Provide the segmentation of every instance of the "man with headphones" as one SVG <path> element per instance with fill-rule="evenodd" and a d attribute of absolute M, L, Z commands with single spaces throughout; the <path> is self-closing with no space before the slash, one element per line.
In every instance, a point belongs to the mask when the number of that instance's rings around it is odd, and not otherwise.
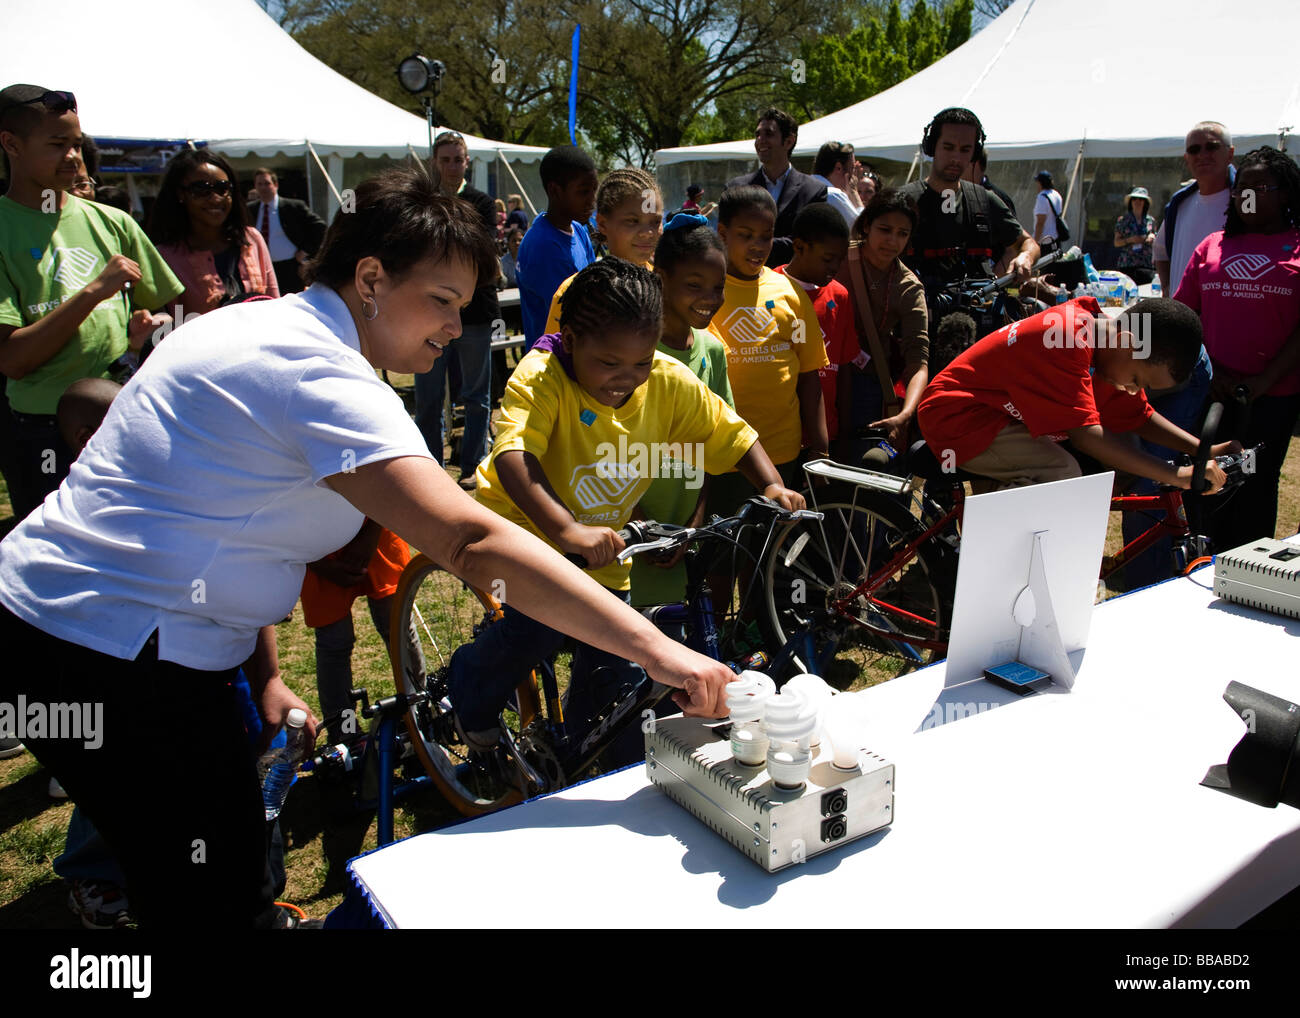
<path fill-rule="evenodd" d="M 922 152 L 933 160 L 928 178 L 902 187 L 917 204 L 919 216 L 904 263 L 919 276 L 925 288 L 930 311 L 932 335 L 942 317 L 950 311 L 938 297 L 948 284 L 964 278 L 993 278 L 995 265 L 1004 259 L 1019 281 L 1029 277 L 1040 249 L 999 196 L 965 179 L 972 160 L 982 155 L 985 136 L 978 117 L 966 108 L 947 108 L 938 113 L 926 128 L 921 142 Z"/>

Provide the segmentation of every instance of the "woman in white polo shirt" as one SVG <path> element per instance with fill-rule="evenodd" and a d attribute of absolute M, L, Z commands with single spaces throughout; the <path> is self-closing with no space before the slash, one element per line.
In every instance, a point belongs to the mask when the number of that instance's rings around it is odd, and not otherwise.
<path fill-rule="evenodd" d="M 28 734 L 27 745 L 61 782 L 117 852 L 141 925 L 191 924 L 196 913 L 205 926 L 274 926 L 277 922 L 266 865 L 264 820 L 254 763 L 228 682 L 241 663 L 248 672 L 266 722 L 275 728 L 300 701 L 278 677 L 273 624 L 293 608 L 306 564 L 347 543 L 369 516 L 477 587 L 505 580 L 514 605 L 543 616 L 581 641 L 635 660 L 693 713 L 721 715 L 729 670 L 671 641 L 535 538 L 476 504 L 435 464 L 400 400 L 375 371 L 425 372 L 460 332 L 459 316 L 479 282 L 496 276 L 495 247 L 468 205 L 440 195 L 417 171 L 392 170 L 359 186 L 354 210 L 337 215 L 311 268 L 313 285 L 301 295 L 223 308 L 188 324 L 162 344 L 122 392 L 62 486 L 0 543 L 0 639 L 11 664 L 0 677 L 0 703 L 84 705 L 83 717 L 103 716 L 98 732 Z"/>

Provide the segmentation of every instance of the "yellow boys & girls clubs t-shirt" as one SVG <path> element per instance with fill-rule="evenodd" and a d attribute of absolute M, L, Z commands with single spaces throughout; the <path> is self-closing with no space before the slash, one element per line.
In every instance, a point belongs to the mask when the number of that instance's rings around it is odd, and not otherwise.
<path fill-rule="evenodd" d="M 783 275 L 764 266 L 757 280 L 744 280 L 727 273 L 724 302 L 708 327 L 722 340 L 727 352 L 727 371 L 737 412 L 756 429 L 761 443 L 774 464 L 784 464 L 797 458 L 802 444 L 802 428 L 797 391 L 798 375 L 825 367 L 828 363 L 814 304 L 805 292 Z"/>
<path fill-rule="evenodd" d="M 637 388 L 620 408 L 604 406 L 586 393 L 567 373 L 560 354 L 536 348 L 523 358 L 508 381 L 492 455 L 478 467 L 477 501 L 547 541 L 538 528 L 508 497 L 497 474 L 496 459 L 506 451 L 526 451 L 537 457 L 552 488 L 580 524 L 618 529 L 624 525 L 653 479 L 667 471 L 681 474 L 688 483 L 703 483 L 703 473 L 722 473 L 732 469 L 757 438 L 755 431 L 680 362 L 656 352 L 648 382 Z M 630 567 L 614 562 L 589 574 L 609 589 L 628 589 Z"/>

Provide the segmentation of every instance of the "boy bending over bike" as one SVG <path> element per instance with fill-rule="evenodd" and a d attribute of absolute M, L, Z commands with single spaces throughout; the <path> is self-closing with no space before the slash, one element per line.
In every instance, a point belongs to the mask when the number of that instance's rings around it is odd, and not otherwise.
<path fill-rule="evenodd" d="M 752 428 L 684 366 L 656 351 L 662 324 L 662 291 L 657 277 L 638 265 L 608 257 L 578 273 L 561 300 L 560 333 L 542 337 L 512 374 L 502 401 L 502 416 L 492 454 L 478 469 L 477 500 L 564 552 L 584 557 L 592 576 L 614 595 L 628 602 L 630 567 L 615 561 L 624 544 L 615 531 L 626 523 L 659 467 L 670 462 L 651 453 L 668 446 L 700 453 L 684 456 L 702 482 L 704 472 L 721 474 L 735 467 L 768 497 L 793 510 L 805 507 L 801 496 L 785 487 Z M 510 608 L 507 589 L 503 618 L 453 655 L 448 683 L 459 732 L 473 754 L 494 754 L 500 744 L 499 715 L 514 690 L 540 660 L 560 650 L 563 634 Z M 576 653 L 565 714 L 568 721 L 584 726 L 628 685 L 647 681 L 643 669 L 610 655 L 581 646 Z M 597 689 L 590 673 L 603 668 Z"/>
<path fill-rule="evenodd" d="M 945 471 L 959 469 L 993 479 L 1001 489 L 1077 477 L 1082 472 L 1075 458 L 1058 444 L 1068 438 L 1076 450 L 1114 469 L 1182 488 L 1190 488 L 1193 466 L 1176 467 L 1144 452 L 1119 433 L 1130 432 L 1160 445 L 1194 455 L 1198 440 L 1156 413 L 1146 401 L 1144 389 L 1170 389 L 1188 377 L 1199 355 L 1202 334 L 1199 318 L 1186 306 L 1169 299 L 1142 299 L 1113 319 L 1103 316 L 1095 299 L 1088 297 L 1064 303 L 995 331 L 963 352 L 928 384 L 918 409 L 918 427 Z M 1220 489 L 1226 477 L 1212 458 L 1204 471 L 1210 492 Z M 1240 446 L 1230 442 L 1212 447 L 1213 456 L 1237 450 Z"/>

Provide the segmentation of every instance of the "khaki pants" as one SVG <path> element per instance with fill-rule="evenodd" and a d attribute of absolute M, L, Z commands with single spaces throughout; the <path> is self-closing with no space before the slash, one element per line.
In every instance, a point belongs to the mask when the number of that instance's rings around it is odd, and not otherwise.
<path fill-rule="evenodd" d="M 995 481 L 987 490 L 999 490 L 1055 481 L 1081 476 L 1081 470 L 1076 460 L 1056 442 L 1044 437 L 1033 438 L 1024 424 L 1013 422 L 1005 426 L 986 450 L 959 465 L 962 470 L 984 476 Z"/>

